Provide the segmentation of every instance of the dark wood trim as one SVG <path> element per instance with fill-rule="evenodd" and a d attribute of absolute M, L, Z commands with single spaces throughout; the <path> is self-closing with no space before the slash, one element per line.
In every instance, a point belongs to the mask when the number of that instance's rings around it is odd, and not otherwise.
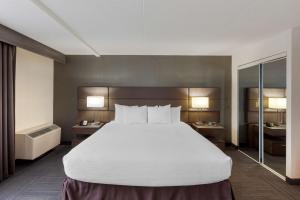
<path fill-rule="evenodd" d="M 61 63 L 65 64 L 66 62 L 66 56 L 63 54 L 39 42 L 26 36 L 7 27 L 1 24 L 0 25 L 0 41 L 2 41 L 15 46 L 28 50 L 33 52 L 50 58 L 53 59 L 58 62 Z"/>
<path fill-rule="evenodd" d="M 286 182 L 291 185 L 300 185 L 300 179 L 299 178 L 297 179 L 290 178 L 286 176 Z"/>

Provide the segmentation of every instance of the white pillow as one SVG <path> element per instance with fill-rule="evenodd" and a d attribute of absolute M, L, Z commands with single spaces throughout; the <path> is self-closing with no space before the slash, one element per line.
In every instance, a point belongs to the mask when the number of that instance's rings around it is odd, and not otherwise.
<path fill-rule="evenodd" d="M 127 107 L 122 105 L 116 104 L 115 105 L 115 121 L 118 122 L 123 123 L 124 121 L 124 107 Z"/>
<path fill-rule="evenodd" d="M 115 122 L 124 123 L 125 121 L 125 113 L 124 109 L 127 107 L 139 107 L 137 106 L 130 106 L 115 104 Z"/>
<path fill-rule="evenodd" d="M 170 105 L 165 105 L 167 106 L 162 106 L 148 107 L 148 123 L 170 123 L 171 121 L 171 112 Z"/>
<path fill-rule="evenodd" d="M 181 106 L 177 106 L 179 107 L 171 107 L 171 122 L 174 123 L 178 123 L 182 120 L 180 118 L 181 116 Z"/>
<path fill-rule="evenodd" d="M 124 107 L 124 122 L 129 124 L 140 123 L 147 123 L 147 106 L 143 106 L 139 107 L 135 106 L 130 106 L 132 107 Z"/>

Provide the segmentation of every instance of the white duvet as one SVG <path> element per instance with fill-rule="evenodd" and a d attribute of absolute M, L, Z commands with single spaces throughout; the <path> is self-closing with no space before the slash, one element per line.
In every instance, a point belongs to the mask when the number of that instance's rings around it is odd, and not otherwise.
<path fill-rule="evenodd" d="M 205 138 L 196 132 L 188 125 L 184 123 L 172 124 L 123 124 L 114 122 L 110 122 L 90 137 L 74 148 L 63 158 L 64 169 L 67 176 L 73 179 L 86 182 L 119 185 L 142 186 L 177 186 L 206 184 L 218 182 L 230 178 L 232 163 L 231 158 L 227 156 L 220 150 Z"/>

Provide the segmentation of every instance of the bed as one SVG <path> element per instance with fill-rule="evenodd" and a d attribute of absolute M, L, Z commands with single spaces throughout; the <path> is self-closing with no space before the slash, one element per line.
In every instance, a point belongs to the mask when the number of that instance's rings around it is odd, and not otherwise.
<path fill-rule="evenodd" d="M 63 186 L 63 199 L 68 200 L 86 199 L 117 200 L 166 200 L 170 199 L 181 200 L 200 200 L 204 199 L 215 200 L 225 200 L 233 199 L 229 178 L 231 174 L 232 163 L 231 158 L 227 156 L 220 150 L 206 139 L 195 131 L 187 124 L 183 122 L 178 123 L 160 124 L 130 124 L 118 123 L 113 121 L 107 124 L 93 135 L 71 150 L 63 159 L 64 169 L 67 176 Z"/>

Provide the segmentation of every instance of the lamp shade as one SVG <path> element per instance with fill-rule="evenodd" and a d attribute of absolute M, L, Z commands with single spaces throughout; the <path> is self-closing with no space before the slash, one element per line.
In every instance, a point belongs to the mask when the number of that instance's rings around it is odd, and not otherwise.
<path fill-rule="evenodd" d="M 192 108 L 199 108 L 203 109 L 205 108 L 209 108 L 209 97 L 192 97 Z"/>
<path fill-rule="evenodd" d="M 90 108 L 99 108 L 104 107 L 104 96 L 87 96 L 87 107 Z"/>
<path fill-rule="evenodd" d="M 269 98 L 268 101 L 268 107 L 272 109 L 286 109 L 286 105 L 287 103 L 286 98 Z"/>

